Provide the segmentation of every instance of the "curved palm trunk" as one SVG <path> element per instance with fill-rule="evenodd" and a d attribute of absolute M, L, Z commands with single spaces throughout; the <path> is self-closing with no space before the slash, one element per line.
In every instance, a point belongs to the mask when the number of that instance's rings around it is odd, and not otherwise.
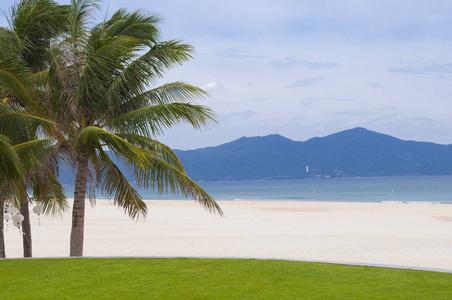
<path fill-rule="evenodd" d="M 5 200 L 3 196 L 1 194 L 0 196 L 0 238 L 0 258 L 5 258 L 5 252 L 4 233 L 4 204 Z"/>
<path fill-rule="evenodd" d="M 30 222 L 29 203 L 28 198 L 26 195 L 25 198 L 21 201 L 20 210 L 21 214 L 25 217 L 22 223 L 23 243 L 23 256 L 26 257 L 32 257 L 32 243 L 31 226 Z"/>
<path fill-rule="evenodd" d="M 70 256 L 83 256 L 84 229 L 85 205 L 86 188 L 87 186 L 88 164 L 88 159 L 89 158 L 85 157 L 80 158 L 78 163 L 76 177 L 74 193 L 74 198 L 72 216 L 72 226 L 70 242 Z"/>

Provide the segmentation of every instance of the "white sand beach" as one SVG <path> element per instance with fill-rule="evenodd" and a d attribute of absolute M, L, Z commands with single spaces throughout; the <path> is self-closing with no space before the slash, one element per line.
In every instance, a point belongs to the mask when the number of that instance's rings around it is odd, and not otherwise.
<path fill-rule="evenodd" d="M 98 200 L 94 209 L 87 205 L 84 256 L 146 256 L 211 257 L 276 258 L 370 264 L 378 264 L 452 270 L 452 205 L 436 204 L 302 202 L 283 202 L 223 201 L 219 202 L 225 213 L 225 218 L 209 214 L 193 201 L 147 201 L 149 211 L 147 219 L 135 222 L 107 200 Z M 68 257 L 71 214 L 67 213 L 63 218 L 41 217 L 41 224 L 39 228 L 37 216 L 32 214 L 33 252 L 35 257 Z M 22 257 L 21 237 L 17 229 L 9 224 L 5 237 L 7 258 Z"/>

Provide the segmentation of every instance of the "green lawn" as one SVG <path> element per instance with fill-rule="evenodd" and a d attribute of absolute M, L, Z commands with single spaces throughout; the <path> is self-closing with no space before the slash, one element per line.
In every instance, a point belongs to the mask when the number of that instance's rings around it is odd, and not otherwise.
<path fill-rule="evenodd" d="M 317 299 L 452 299 L 452 274 L 432 272 L 370 267 L 347 266 L 331 264 L 290 261 L 218 259 L 188 259 L 184 258 L 172 259 L 112 258 L 107 259 L 81 258 L 72 259 L 0 260 L 0 299 L 294 299 L 298 298 Z"/>

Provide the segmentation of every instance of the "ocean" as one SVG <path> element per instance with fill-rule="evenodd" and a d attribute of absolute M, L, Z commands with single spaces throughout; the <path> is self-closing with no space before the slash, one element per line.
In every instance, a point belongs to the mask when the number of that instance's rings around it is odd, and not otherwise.
<path fill-rule="evenodd" d="M 286 201 L 341 202 L 374 202 L 397 203 L 429 203 L 452 204 L 452 176 L 407 176 L 405 177 L 390 177 L 356 178 L 283 180 L 241 181 L 207 182 L 199 182 L 198 184 L 217 200 L 224 201 Z M 180 200 L 186 198 L 169 194 L 161 196 L 151 190 L 139 190 L 144 199 L 157 199 Z M 73 187 L 68 186 L 66 191 L 69 198 L 73 198 Z M 99 191 L 96 198 L 103 199 L 102 195 Z"/>

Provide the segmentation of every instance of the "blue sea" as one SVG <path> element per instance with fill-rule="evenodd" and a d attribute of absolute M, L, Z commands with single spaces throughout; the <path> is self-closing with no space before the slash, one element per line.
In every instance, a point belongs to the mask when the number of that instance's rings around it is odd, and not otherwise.
<path fill-rule="evenodd" d="M 224 201 L 286 201 L 341 202 L 376 202 L 399 203 L 429 203 L 452 204 L 452 176 L 411 176 L 407 177 L 392 177 L 319 179 L 245 181 L 199 182 L 198 184 L 217 200 Z M 155 192 L 147 190 L 139 190 L 144 199 L 159 199 L 178 200 L 187 198 L 171 195 L 159 196 Z M 66 187 L 68 197 L 73 198 L 73 187 Z M 103 198 L 99 191 L 97 199 Z"/>

